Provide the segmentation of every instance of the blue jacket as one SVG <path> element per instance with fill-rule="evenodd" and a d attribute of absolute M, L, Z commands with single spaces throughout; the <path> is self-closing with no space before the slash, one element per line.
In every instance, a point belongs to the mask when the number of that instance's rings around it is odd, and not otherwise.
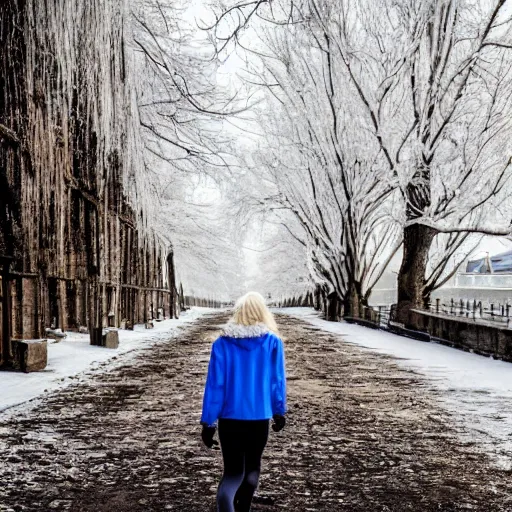
<path fill-rule="evenodd" d="M 260 324 L 248 327 L 229 323 L 225 334 L 216 340 L 212 347 L 204 396 L 201 423 L 213 426 L 219 418 L 246 420 L 256 420 L 269 419 L 275 414 L 283 415 L 286 411 L 286 382 L 284 352 L 282 340 Z"/>

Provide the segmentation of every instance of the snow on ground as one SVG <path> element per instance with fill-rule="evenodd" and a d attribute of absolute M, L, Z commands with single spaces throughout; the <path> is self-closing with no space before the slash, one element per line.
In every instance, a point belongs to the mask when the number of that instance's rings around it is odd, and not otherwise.
<path fill-rule="evenodd" d="M 341 335 L 344 340 L 371 350 L 394 356 L 398 364 L 406 367 L 427 378 L 440 402 L 464 428 L 466 441 L 474 442 L 494 456 L 494 460 L 501 467 L 512 469 L 512 364 L 434 343 L 423 342 L 403 337 L 390 333 L 343 322 L 336 323 L 323 320 L 316 311 L 310 308 L 283 308 L 275 311 L 303 319 L 322 330 Z"/>
<path fill-rule="evenodd" d="M 220 311 L 216 309 L 193 307 L 182 314 L 179 320 L 165 320 L 161 322 L 154 322 L 154 329 L 145 329 L 144 325 L 136 325 L 133 331 L 119 330 L 119 349 L 109 349 L 90 345 L 89 335 L 68 332 L 66 338 L 59 342 L 48 341 L 48 364 L 45 370 L 27 374 L 19 372 L 12 372 L 4 371 L 0 372 L 0 414 L 6 414 L 6 410 L 23 403 L 32 400 L 47 391 L 55 390 L 68 384 L 89 370 L 108 370 L 108 364 L 113 364 L 119 355 L 131 352 L 135 353 L 153 343 L 169 339 L 177 334 L 181 328 L 193 322 L 203 315 Z"/>

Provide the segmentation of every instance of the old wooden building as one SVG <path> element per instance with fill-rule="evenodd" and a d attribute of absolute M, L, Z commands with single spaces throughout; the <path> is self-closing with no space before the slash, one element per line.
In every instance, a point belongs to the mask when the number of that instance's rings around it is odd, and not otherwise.
<path fill-rule="evenodd" d="M 119 326 L 124 319 L 131 324 L 145 321 L 152 316 L 177 314 L 172 251 L 170 245 L 150 229 L 144 188 L 142 151 L 134 90 L 131 85 L 130 60 L 125 42 L 126 8 L 124 0 L 3 0 L 0 4 L 0 264 L 2 268 L 2 330 L 1 356 L 4 363 L 12 357 L 11 339 L 32 339 L 42 337 L 46 328 L 76 329 L 86 325 L 92 334 L 105 325 Z"/>

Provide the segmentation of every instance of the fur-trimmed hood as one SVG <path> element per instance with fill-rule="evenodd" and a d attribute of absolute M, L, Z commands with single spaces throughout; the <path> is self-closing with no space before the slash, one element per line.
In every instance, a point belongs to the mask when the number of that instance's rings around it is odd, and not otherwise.
<path fill-rule="evenodd" d="M 266 338 L 266 335 L 270 333 L 270 329 L 263 323 L 247 326 L 233 322 L 229 322 L 225 327 L 222 336 L 224 338 L 228 341 L 246 350 L 252 350 L 260 346 Z"/>
<path fill-rule="evenodd" d="M 223 332 L 223 336 L 231 338 L 246 338 L 259 337 L 271 331 L 266 324 L 260 323 L 253 325 L 248 326 L 232 322 L 228 322 L 224 328 Z"/>

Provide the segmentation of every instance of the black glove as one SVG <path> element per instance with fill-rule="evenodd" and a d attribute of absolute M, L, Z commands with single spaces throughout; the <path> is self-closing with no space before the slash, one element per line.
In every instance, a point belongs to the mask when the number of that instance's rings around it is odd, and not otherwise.
<path fill-rule="evenodd" d="M 206 447 L 211 448 L 215 445 L 219 445 L 218 441 L 214 440 L 213 438 L 215 434 L 216 430 L 216 427 L 210 427 L 206 425 L 203 425 L 202 433 L 201 434 L 202 440 Z"/>
<path fill-rule="evenodd" d="M 279 432 L 280 431 L 284 428 L 286 423 L 286 419 L 283 415 L 275 414 L 273 417 L 273 421 L 272 428 L 275 432 Z"/>

